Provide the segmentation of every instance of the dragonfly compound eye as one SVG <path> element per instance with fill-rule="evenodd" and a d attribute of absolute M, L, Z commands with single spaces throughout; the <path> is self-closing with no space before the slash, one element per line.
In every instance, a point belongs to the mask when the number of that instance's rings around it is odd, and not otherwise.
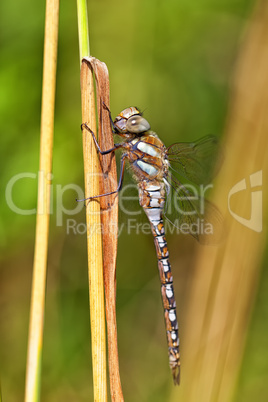
<path fill-rule="evenodd" d="M 150 126 L 147 120 L 141 116 L 139 115 L 133 115 L 127 120 L 126 127 L 127 131 L 134 134 L 140 134 L 149 130 L 150 130 Z"/>

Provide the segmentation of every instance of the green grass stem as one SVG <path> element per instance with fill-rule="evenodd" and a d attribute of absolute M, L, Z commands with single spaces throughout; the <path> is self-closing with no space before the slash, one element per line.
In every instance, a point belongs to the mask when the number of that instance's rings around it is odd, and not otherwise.
<path fill-rule="evenodd" d="M 87 0 L 77 0 L 77 5 L 78 23 L 79 45 L 80 63 L 82 60 L 82 58 L 90 55 L 89 37 L 88 26 L 87 4 Z"/>

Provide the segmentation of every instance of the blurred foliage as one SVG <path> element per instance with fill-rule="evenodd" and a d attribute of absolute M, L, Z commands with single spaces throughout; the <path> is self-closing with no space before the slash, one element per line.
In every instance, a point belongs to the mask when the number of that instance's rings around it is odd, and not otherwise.
<path fill-rule="evenodd" d="M 244 32 L 250 17 L 253 0 L 207 0 L 193 1 L 179 0 L 133 2 L 97 0 L 88 3 L 91 54 L 107 64 L 110 76 L 111 110 L 113 116 L 129 105 L 136 105 L 141 108 L 152 127 L 168 145 L 176 141 L 195 140 L 207 134 L 221 135 L 225 124 L 232 74 Z M 0 7 L 0 52 L 1 180 L 0 229 L 1 261 L 0 325 L 1 329 L 0 350 L 2 390 L 4 401 L 21 401 L 23 397 L 35 224 L 35 216 L 18 214 L 8 206 L 4 194 L 9 181 L 16 175 L 26 172 L 37 175 L 38 166 L 43 40 L 45 4 L 27 0 L 21 3 L 2 1 Z M 92 393 L 86 245 L 83 227 L 85 212 L 82 207 L 76 215 L 56 214 L 62 188 L 71 183 L 83 187 L 79 63 L 76 8 L 76 2 L 61 2 L 53 170 L 53 209 L 49 252 L 42 384 L 42 401 L 87 401 Z M 127 217 L 121 212 L 122 232 L 120 236 L 117 270 L 118 286 L 118 330 L 120 363 L 124 393 L 126 401 L 167 401 L 172 384 L 169 371 L 153 237 L 127 229 Z M 249 337 L 248 345 L 237 392 L 236 401 L 267 400 L 268 353 L 267 334 L 268 311 L 267 306 L 268 276 L 264 269 Z M 190 280 L 193 239 L 169 236 L 171 258 L 178 263 L 177 271 L 173 264 L 176 292 L 182 318 L 180 322 L 183 329 L 183 312 L 187 297 L 186 290 Z M 11 198 L 19 209 L 32 209 L 36 207 L 37 179 L 29 177 L 15 182 Z M 63 195 L 63 205 L 68 211 L 76 208 L 76 191 L 69 189 Z M 68 230 L 68 219 L 75 219 L 76 231 Z M 142 214 L 137 216 L 141 223 L 145 219 Z"/>

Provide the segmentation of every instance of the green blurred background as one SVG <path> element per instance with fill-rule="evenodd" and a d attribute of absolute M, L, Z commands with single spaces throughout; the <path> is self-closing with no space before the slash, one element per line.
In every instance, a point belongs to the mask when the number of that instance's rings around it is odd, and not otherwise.
<path fill-rule="evenodd" d="M 167 145 L 177 141 L 193 141 L 207 134 L 222 135 L 225 126 L 232 76 L 242 40 L 254 4 L 254 0 L 175 0 L 159 1 L 147 0 L 134 2 L 97 0 L 88 2 L 91 54 L 107 64 L 110 76 L 111 110 L 113 116 L 129 105 L 141 107 L 152 127 Z M 31 0 L 14 3 L 3 0 L 0 5 L 0 52 L 1 186 L 2 190 L 0 224 L 1 260 L 0 303 L 0 354 L 3 401 L 23 401 L 35 226 L 35 215 L 20 215 L 8 207 L 5 197 L 6 186 L 15 175 L 25 172 L 37 174 L 39 161 L 39 137 L 45 4 Z M 71 214 L 63 214 L 61 224 L 55 212 L 62 188 L 72 183 L 83 188 L 82 142 L 80 132 L 81 116 L 76 2 L 61 2 L 53 168 L 53 212 L 51 217 L 42 380 L 42 401 L 91 401 L 92 386 L 86 245 L 86 235 L 67 231 L 68 219 L 75 219 L 77 225 L 85 222 L 85 209 L 73 216 L 71 210 L 76 208 L 76 192 L 70 189 L 64 192 L 63 205 Z M 124 224 L 119 239 L 117 273 L 118 292 L 117 297 L 119 352 L 123 388 L 126 401 L 168 401 L 173 386 L 168 364 L 160 291 L 154 246 L 152 236 L 127 230 L 128 216 L 121 211 L 119 224 Z M 235 402 L 268 401 L 268 307 L 267 303 L 268 283 L 267 271 L 263 270 L 248 337 L 246 351 L 235 397 Z M 194 240 L 188 237 L 168 235 L 170 254 L 179 264 L 173 268 L 181 328 L 183 328 L 184 312 L 191 275 Z M 21 209 L 32 209 L 36 207 L 37 179 L 30 177 L 15 182 L 12 193 L 14 204 Z M 137 216 L 138 222 L 145 222 L 145 217 L 141 214 Z M 128 173 L 124 184 L 132 181 Z M 137 205 L 132 203 L 130 208 L 137 210 Z"/>

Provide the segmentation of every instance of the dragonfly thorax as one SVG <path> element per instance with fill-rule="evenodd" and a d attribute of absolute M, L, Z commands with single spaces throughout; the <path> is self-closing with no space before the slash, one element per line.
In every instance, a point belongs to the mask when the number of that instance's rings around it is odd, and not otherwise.
<path fill-rule="evenodd" d="M 118 134 L 125 137 L 129 137 L 133 135 L 137 135 L 138 136 L 149 130 L 150 130 L 150 125 L 147 120 L 143 118 L 139 110 L 135 107 L 130 107 L 125 109 L 118 115 L 114 121 L 114 127 Z"/>

